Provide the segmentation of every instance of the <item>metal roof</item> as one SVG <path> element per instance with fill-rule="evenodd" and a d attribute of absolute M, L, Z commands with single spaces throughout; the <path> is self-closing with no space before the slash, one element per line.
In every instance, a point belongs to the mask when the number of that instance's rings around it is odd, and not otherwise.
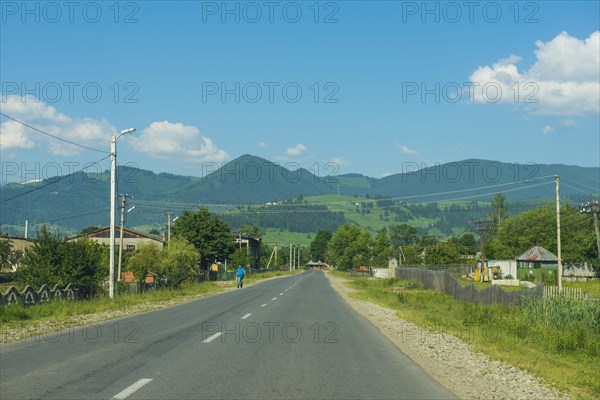
<path fill-rule="evenodd" d="M 553 254 L 544 248 L 540 246 L 535 246 L 520 255 L 515 259 L 518 261 L 550 261 L 557 262 L 558 260 L 557 256 Z"/>

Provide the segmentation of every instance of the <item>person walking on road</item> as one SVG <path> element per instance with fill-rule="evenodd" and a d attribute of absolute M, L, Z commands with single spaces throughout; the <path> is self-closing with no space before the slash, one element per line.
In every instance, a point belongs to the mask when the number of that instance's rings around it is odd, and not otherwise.
<path fill-rule="evenodd" d="M 245 276 L 245 269 L 241 266 L 243 265 L 238 265 L 238 268 L 236 272 L 237 280 L 237 288 L 242 288 L 243 286 L 243 280 Z"/>

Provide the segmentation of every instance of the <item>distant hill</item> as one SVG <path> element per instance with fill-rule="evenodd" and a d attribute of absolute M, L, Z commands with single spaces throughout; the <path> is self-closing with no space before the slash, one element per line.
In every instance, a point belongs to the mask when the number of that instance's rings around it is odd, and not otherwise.
<path fill-rule="evenodd" d="M 408 202 L 426 202 L 450 200 L 489 200 L 496 192 L 503 192 L 508 200 L 538 199 L 550 201 L 554 198 L 554 174 L 561 176 L 561 195 L 573 199 L 589 199 L 589 193 L 600 193 L 600 168 L 588 168 L 558 164 L 552 165 L 519 165 L 486 160 L 473 159 L 421 168 L 415 164 L 401 164 L 399 173 L 378 179 L 358 174 L 319 177 L 306 169 L 295 169 L 293 164 L 285 164 L 288 168 L 256 156 L 243 155 L 204 177 L 181 176 L 125 167 L 118 167 L 118 192 L 133 195 L 131 202 L 137 209 L 127 215 L 127 226 L 158 227 L 166 222 L 164 212 L 178 213 L 186 209 L 194 209 L 199 205 L 208 205 L 211 210 L 219 212 L 231 209 L 238 205 L 260 204 L 304 197 L 340 194 L 340 195 L 376 198 L 389 197 Z M 108 226 L 109 190 L 109 171 L 94 174 L 82 173 L 24 184 L 9 183 L 0 187 L 0 224 L 4 233 L 29 220 L 32 225 L 46 223 L 76 230 L 93 225 Z"/>

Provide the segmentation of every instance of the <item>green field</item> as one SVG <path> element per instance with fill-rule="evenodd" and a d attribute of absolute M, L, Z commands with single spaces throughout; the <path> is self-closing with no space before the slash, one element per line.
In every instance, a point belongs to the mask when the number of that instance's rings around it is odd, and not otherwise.
<path fill-rule="evenodd" d="M 303 247 L 308 248 L 313 239 L 315 234 L 311 233 L 310 234 L 306 233 L 292 232 L 271 228 L 267 228 L 262 234 L 262 243 L 271 246 L 277 245 L 280 249 L 284 250 L 288 247 L 290 243 L 295 243 Z"/>

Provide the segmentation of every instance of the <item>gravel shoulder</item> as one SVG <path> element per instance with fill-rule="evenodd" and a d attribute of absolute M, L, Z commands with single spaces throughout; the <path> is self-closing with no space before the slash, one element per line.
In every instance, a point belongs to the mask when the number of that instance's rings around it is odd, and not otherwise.
<path fill-rule="evenodd" d="M 326 273 L 333 289 L 357 312 L 366 318 L 374 325 L 405 354 L 413 360 L 431 376 L 461 399 L 569 399 L 569 397 L 545 386 L 541 380 L 527 372 L 505 363 L 491 359 L 484 354 L 474 351 L 471 346 L 455 336 L 428 331 L 398 317 L 396 311 L 369 302 L 356 299 L 350 296 L 354 290 L 344 284 L 345 279 Z"/>

